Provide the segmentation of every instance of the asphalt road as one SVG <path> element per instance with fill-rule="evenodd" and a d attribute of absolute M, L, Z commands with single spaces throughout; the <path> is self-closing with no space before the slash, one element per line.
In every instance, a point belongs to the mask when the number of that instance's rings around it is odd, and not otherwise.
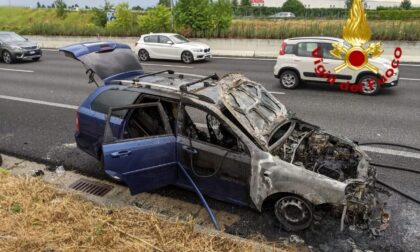
<path fill-rule="evenodd" d="M 40 62 L 31 62 L 9 65 L 0 63 L 0 152 L 6 153 L 48 163 L 54 166 L 64 164 L 66 168 L 72 168 L 94 175 L 98 162 L 75 148 L 73 135 L 75 126 L 75 109 L 96 86 L 87 83 L 86 71 L 79 62 L 67 58 L 55 51 L 46 51 Z M 279 99 L 290 110 L 294 111 L 300 118 L 334 132 L 362 142 L 386 142 L 406 144 L 420 148 L 420 65 L 408 64 L 400 67 L 400 83 L 398 87 L 384 90 L 378 96 L 370 97 L 340 91 L 338 87 L 322 84 L 308 84 L 296 90 L 281 90 L 278 80 L 273 77 L 272 71 L 274 60 L 215 58 L 208 62 L 186 65 L 178 62 L 152 61 L 143 64 L 146 71 L 150 72 L 165 69 L 172 69 L 179 72 L 207 75 L 216 72 L 221 76 L 229 72 L 242 72 L 251 79 L 261 83 Z M 413 251 L 420 246 L 420 207 L 394 193 L 389 200 L 389 205 L 393 219 L 385 237 L 372 241 L 359 235 L 351 235 L 362 247 L 371 248 Z M 395 165 L 420 170 L 419 164 L 420 154 L 405 150 L 396 153 L 392 148 L 382 147 L 370 155 L 375 162 Z M 389 170 L 379 170 L 379 178 L 420 200 L 420 175 L 411 174 Z M 255 218 L 255 214 L 239 209 L 243 214 L 243 221 L 230 229 L 232 233 L 250 234 L 257 230 L 270 239 L 276 239 L 285 233 L 270 232 L 276 228 L 272 222 L 266 223 L 267 218 Z M 299 234 L 312 244 L 330 246 L 338 239 L 344 240 L 344 236 L 333 234 L 329 237 L 317 238 L 313 231 Z M 213 207 L 228 207 L 214 201 Z M 267 228 L 250 228 L 256 224 Z M 317 232 L 328 232 L 322 229 Z"/>

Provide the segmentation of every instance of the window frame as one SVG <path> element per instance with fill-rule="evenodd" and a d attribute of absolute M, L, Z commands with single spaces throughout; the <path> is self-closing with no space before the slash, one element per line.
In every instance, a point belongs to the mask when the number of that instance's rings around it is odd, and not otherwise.
<path fill-rule="evenodd" d="M 143 40 L 144 40 L 145 43 L 159 43 L 159 35 L 147 35 L 149 36 L 145 36 Z M 151 39 L 153 37 L 155 37 L 153 36 L 157 37 L 156 42 L 152 41 L 146 41 L 146 39 Z"/>
<path fill-rule="evenodd" d="M 161 37 L 164 37 L 168 40 L 166 41 L 171 41 L 173 45 L 173 42 L 168 36 L 164 35 L 158 35 L 158 43 L 163 44 L 167 44 L 167 42 L 161 42 Z"/>
<path fill-rule="evenodd" d="M 106 119 L 103 145 L 113 143 L 120 143 L 145 139 L 162 137 L 163 136 L 174 135 L 174 134 L 169 124 L 168 118 L 160 102 L 155 102 L 138 104 L 134 104 L 126 106 L 109 108 L 109 110 Z M 128 121 L 132 115 L 132 112 L 126 114 L 126 117 L 124 118 L 124 122 L 118 136 L 115 137 L 112 131 L 110 124 L 110 120 L 113 111 L 134 109 L 146 107 L 152 107 L 157 105 L 160 115 L 161 119 L 164 125 L 165 134 L 133 138 L 121 138 L 121 135 L 124 131 Z"/>
<path fill-rule="evenodd" d="M 203 144 L 207 144 L 213 147 L 219 148 L 221 149 L 228 150 L 233 153 L 240 154 L 244 154 L 251 157 L 248 146 L 244 142 L 235 132 L 229 124 L 223 118 L 207 108 L 195 104 L 187 103 L 181 103 L 179 114 L 182 120 L 177 120 L 181 124 L 178 128 L 178 134 L 184 137 L 189 138 L 185 133 L 184 135 L 185 130 L 185 126 L 186 120 L 185 114 L 187 113 L 186 109 L 187 106 L 201 111 L 206 113 L 206 118 L 208 114 L 213 116 L 227 127 L 230 133 L 236 138 L 237 142 L 237 146 L 242 145 L 244 150 L 239 150 L 239 148 L 236 150 L 229 149 L 223 146 L 219 145 L 206 141 L 201 140 L 199 139 L 191 138 L 192 141 L 196 141 Z M 206 126 L 207 128 L 207 123 Z"/>
<path fill-rule="evenodd" d="M 300 42 L 296 44 L 296 56 L 301 57 L 309 58 L 312 57 L 312 51 L 311 54 L 307 56 L 308 55 L 300 55 L 299 52 L 299 45 L 304 44 L 313 43 L 317 44 L 317 47 L 315 48 L 319 47 L 320 43 L 321 42 L 311 41 L 307 41 L 303 42 Z M 307 45 L 305 48 L 306 51 L 307 47 Z M 306 52 L 308 52 L 307 50 Z"/>
<path fill-rule="evenodd" d="M 97 101 L 104 95 L 108 93 L 123 92 L 132 92 L 135 97 L 132 101 L 131 103 L 126 104 L 122 104 L 122 106 L 133 105 L 131 104 L 136 104 L 138 99 L 141 94 L 135 91 L 133 91 L 125 89 L 111 89 L 113 88 L 105 90 L 104 91 L 100 93 L 95 97 L 93 99 L 90 103 L 89 108 L 96 113 L 107 115 L 109 111 L 109 109 L 113 107 L 112 106 L 108 106 L 102 110 L 95 108 L 94 108 Z M 122 119 L 126 118 L 127 113 L 126 111 L 126 113 L 119 115 L 121 114 L 112 114 L 112 116 Z M 119 107 L 121 106 L 116 106 Z"/>

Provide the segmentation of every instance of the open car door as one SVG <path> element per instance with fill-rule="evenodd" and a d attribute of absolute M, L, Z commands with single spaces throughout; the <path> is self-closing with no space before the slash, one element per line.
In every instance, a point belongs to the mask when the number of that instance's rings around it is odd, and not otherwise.
<path fill-rule="evenodd" d="M 106 122 L 103 148 L 103 159 L 105 172 L 109 175 L 126 183 L 129 188 L 132 195 L 142 192 L 148 191 L 160 188 L 171 184 L 175 184 L 178 174 L 176 150 L 176 138 L 171 129 L 168 118 L 162 106 L 158 101 L 151 103 L 145 103 L 116 108 L 110 108 Z M 126 119 L 122 125 L 120 130 L 111 130 L 110 123 L 111 113 L 120 110 L 128 110 Z"/>
<path fill-rule="evenodd" d="M 81 61 L 87 70 L 86 74 L 89 74 L 89 81 L 93 83 L 95 75 L 103 81 L 105 85 L 111 84 L 112 80 L 119 79 L 126 79 L 141 75 L 144 73 L 141 65 L 137 57 L 128 45 L 114 42 L 89 42 L 85 43 L 80 43 L 67 46 L 60 49 L 66 56 Z"/>

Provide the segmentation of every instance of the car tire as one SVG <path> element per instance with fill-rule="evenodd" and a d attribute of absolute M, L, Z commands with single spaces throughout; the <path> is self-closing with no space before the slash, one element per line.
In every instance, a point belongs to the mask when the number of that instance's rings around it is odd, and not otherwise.
<path fill-rule="evenodd" d="M 142 61 L 148 61 L 150 58 L 149 53 L 144 49 L 140 49 L 138 53 L 139 60 Z"/>
<path fill-rule="evenodd" d="M 359 91 L 362 95 L 366 95 L 371 96 L 375 95 L 379 92 L 381 88 L 378 77 L 372 74 L 368 74 L 370 75 L 365 75 L 360 78 L 359 79 L 357 83 L 358 83 L 359 87 Z M 371 81 L 371 82 L 369 85 L 369 81 Z"/>
<path fill-rule="evenodd" d="M 298 196 L 290 195 L 278 199 L 274 207 L 274 212 L 278 221 L 286 231 L 298 231 L 303 230 L 307 228 L 311 225 L 313 218 L 312 205 L 305 200 Z"/>
<path fill-rule="evenodd" d="M 12 54 L 8 51 L 5 50 L 5 52 L 4 50 L 1 56 L 2 56 L 2 61 L 7 64 L 9 64 L 13 63 L 14 60 L 13 59 Z"/>
<path fill-rule="evenodd" d="M 299 86 L 300 82 L 300 81 L 299 77 L 295 71 L 289 70 L 285 70 L 287 71 L 283 71 L 279 76 L 281 86 L 286 89 L 295 89 Z"/>
<path fill-rule="evenodd" d="M 40 59 L 40 57 L 36 57 L 36 58 L 31 59 L 34 61 L 39 61 Z"/>
<path fill-rule="evenodd" d="M 194 61 L 194 58 L 191 52 L 187 51 L 186 51 L 182 53 L 181 58 L 182 62 L 186 64 L 190 64 L 191 63 Z"/>

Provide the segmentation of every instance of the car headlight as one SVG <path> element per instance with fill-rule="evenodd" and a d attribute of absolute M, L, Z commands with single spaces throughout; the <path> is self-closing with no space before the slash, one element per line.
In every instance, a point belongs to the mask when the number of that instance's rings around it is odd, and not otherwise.
<path fill-rule="evenodd" d="M 14 45 L 12 45 L 11 48 L 13 50 L 22 50 L 22 48 L 18 46 Z"/>

